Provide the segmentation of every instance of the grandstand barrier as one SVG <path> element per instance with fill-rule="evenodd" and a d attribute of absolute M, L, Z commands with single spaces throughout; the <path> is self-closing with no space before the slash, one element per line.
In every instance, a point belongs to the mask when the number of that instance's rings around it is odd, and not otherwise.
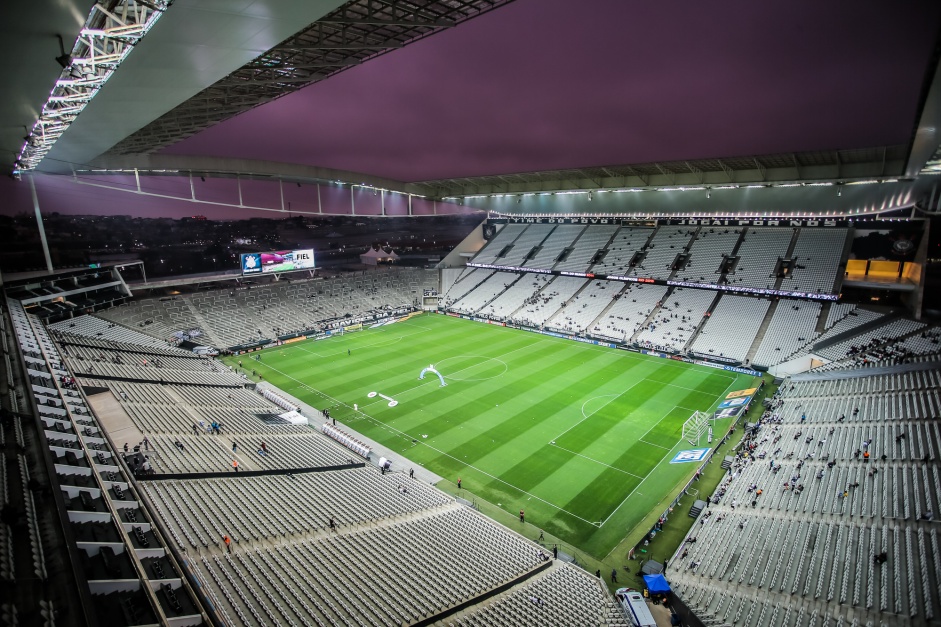
<path fill-rule="evenodd" d="M 368 458 L 371 451 L 370 447 L 364 443 L 354 438 L 347 433 L 331 425 L 324 423 L 322 426 L 322 432 L 364 458 Z"/>
<path fill-rule="evenodd" d="M 166 473 L 152 474 L 141 474 L 134 477 L 138 481 L 156 481 L 196 479 L 246 477 L 301 474 L 307 473 L 339 471 L 366 467 L 364 462 L 354 462 L 352 463 L 327 466 L 284 469 L 276 469 L 253 471 L 240 470 L 236 473 L 231 471 L 219 472 Z"/>
<path fill-rule="evenodd" d="M 266 399 L 274 403 L 280 407 L 287 410 L 290 412 L 300 412 L 300 407 L 292 403 L 271 391 L 269 388 L 260 388 L 260 394 Z"/>

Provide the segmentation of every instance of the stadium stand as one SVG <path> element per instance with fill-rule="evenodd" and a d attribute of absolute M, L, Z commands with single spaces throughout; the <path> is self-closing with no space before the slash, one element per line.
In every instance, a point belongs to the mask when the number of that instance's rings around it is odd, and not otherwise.
<path fill-rule="evenodd" d="M 536 255 L 526 261 L 524 265 L 529 268 L 550 269 L 555 265 L 563 251 L 570 247 L 573 243 L 586 228 L 579 225 L 558 225 L 542 243 Z"/>
<path fill-rule="evenodd" d="M 592 267 L 593 271 L 600 274 L 627 276 L 631 274 L 631 268 L 630 263 L 634 255 L 644 249 L 655 232 L 653 228 L 621 227 L 608 245 L 606 256 L 597 264 Z"/>
<path fill-rule="evenodd" d="M 786 257 L 795 232 L 791 229 L 773 228 L 749 227 L 743 236 L 736 254 L 738 260 L 732 273 L 726 277 L 728 283 L 733 285 L 764 289 L 773 289 L 777 280 L 774 276 L 775 268 L 779 259 Z"/>
<path fill-rule="evenodd" d="M 777 304 L 759 347 L 750 362 L 757 365 L 770 366 L 779 363 L 808 342 L 814 340 L 818 335 L 816 328 L 823 307 L 818 302 L 786 299 L 781 299 Z"/>
<path fill-rule="evenodd" d="M 647 245 L 646 254 L 639 264 L 634 268 L 634 275 L 663 280 L 670 278 L 673 273 L 672 265 L 677 256 L 686 250 L 696 232 L 696 228 L 684 227 L 661 226 Z"/>
<path fill-rule="evenodd" d="M 534 255 L 536 249 L 553 232 L 553 225 L 534 224 L 527 227 L 510 246 L 510 248 L 500 252 L 497 257 L 492 263 L 502 266 L 523 266 L 528 264 L 528 260 Z"/>
<path fill-rule="evenodd" d="M 601 313 L 607 308 L 623 289 L 623 285 L 616 282 L 602 281 L 590 281 L 585 287 L 572 298 L 551 318 L 545 323 L 548 328 L 575 333 L 584 333 Z"/>
<path fill-rule="evenodd" d="M 711 313 L 710 317 L 691 344 L 690 350 L 699 354 L 723 357 L 739 361 L 744 361 L 771 303 L 765 299 L 724 294 Z"/>
<path fill-rule="evenodd" d="M 840 342 L 826 346 L 818 351 L 820 355 L 831 360 L 836 361 L 848 356 L 863 353 L 878 346 L 896 341 L 898 339 L 920 330 L 926 326 L 922 323 L 905 319 L 890 320 L 874 329 L 868 330 Z"/>
<path fill-rule="evenodd" d="M 602 316 L 590 331 L 592 335 L 625 342 L 631 338 L 644 323 L 666 294 L 668 288 L 654 285 L 633 284 L 617 296 L 615 301 L 608 311 Z"/>
<path fill-rule="evenodd" d="M 227 287 L 178 296 L 170 300 L 163 298 L 144 299 L 101 312 L 108 321 L 134 329 L 163 341 L 159 346 L 178 343 L 182 339 L 228 348 L 339 325 L 348 317 L 380 316 L 389 311 L 404 311 L 415 307 L 424 288 L 438 285 L 434 272 L 413 268 L 392 268 L 376 272 L 343 274 L 333 277 L 275 282 L 256 286 Z M 83 331 L 57 326 L 59 330 L 88 335 Z M 106 325 L 100 325 L 93 330 L 103 332 Z M 126 334 L 131 329 L 120 329 Z"/>
<path fill-rule="evenodd" d="M 485 280 L 468 292 L 459 300 L 453 304 L 452 308 L 456 311 L 467 314 L 475 313 L 508 289 L 516 282 L 521 279 L 521 275 L 509 272 L 495 272 Z"/>
<path fill-rule="evenodd" d="M 28 381 L 44 431 L 32 440 L 30 457 L 43 457 L 37 445 L 42 441 L 56 474 L 47 478 L 48 488 L 31 476 L 30 468 L 40 469 L 23 454 L 17 454 L 17 464 L 23 485 L 24 508 L 33 563 L 32 576 L 37 580 L 52 580 L 62 576 L 72 577 L 90 599 L 83 611 L 73 602 L 76 623 L 83 623 L 82 612 L 97 614 L 93 621 L 117 625 L 154 624 L 203 625 L 202 610 L 144 507 L 136 498 L 131 480 L 62 360 L 53 339 L 36 316 L 26 314 L 19 302 L 8 299 L 7 303 L 18 344 L 26 361 Z M 50 494 L 53 489 L 60 492 L 73 553 L 82 560 L 76 573 L 63 568 L 61 555 L 47 556 L 44 546 L 53 533 L 54 522 L 42 519 L 34 495 Z M 53 606 L 65 599 L 47 599 L 40 602 L 44 618 L 34 617 L 33 624 L 50 624 L 56 613 Z M 22 427 L 17 416 L 16 442 L 24 452 L 27 445 Z M 19 551 L 3 546 L 9 568 Z M 10 502 L 5 473 L 2 482 L 4 503 Z M 113 330 L 107 332 L 127 340 L 129 335 Z"/>
<path fill-rule="evenodd" d="M 809 373 L 785 381 L 765 414 L 761 429 L 744 439 L 743 446 L 728 474 L 669 566 L 667 574 L 679 595 L 703 620 L 736 625 L 804 625 L 826 618 L 838 624 L 934 625 L 940 608 L 938 574 L 941 570 L 941 538 L 935 528 L 940 496 L 937 460 L 941 454 L 936 418 L 941 408 L 939 363 L 935 361 L 889 368 L 833 371 L 820 375 Z"/>
<path fill-rule="evenodd" d="M 494 319 L 502 320 L 509 316 L 523 305 L 526 300 L 533 297 L 552 279 L 551 275 L 531 273 L 527 273 L 497 297 L 480 310 L 479 315 Z"/>
<path fill-rule="evenodd" d="M 712 291 L 683 288 L 675 288 L 663 298 L 662 303 L 653 313 L 649 319 L 635 335 L 633 339 L 642 345 L 657 350 L 682 351 L 697 329 L 716 298 L 718 293 Z"/>
<path fill-rule="evenodd" d="M 575 242 L 567 256 L 553 267 L 557 271 L 588 272 L 596 255 L 605 248 L 614 233 L 618 230 L 616 226 L 608 225 L 590 225 L 583 231 Z"/>
<path fill-rule="evenodd" d="M 721 229 L 713 227 L 709 228 L 703 227 L 697 234 L 689 250 L 689 261 L 677 273 L 675 279 L 682 281 L 711 284 L 716 284 L 720 282 L 721 275 L 720 271 L 724 256 L 731 256 L 743 230 L 735 229 Z"/>
<path fill-rule="evenodd" d="M 587 282 L 583 278 L 557 276 L 537 294 L 532 295 L 512 317 L 518 323 L 536 327 L 540 327 L 560 309 Z"/>
<path fill-rule="evenodd" d="M 493 274 L 493 271 L 482 269 L 474 268 L 466 273 L 462 273 L 458 279 L 444 295 L 441 301 L 442 307 L 449 307 Z"/>
<path fill-rule="evenodd" d="M 834 280 L 840 277 L 838 270 L 847 240 L 847 229 L 815 229 L 803 228 L 800 232 L 791 256 L 796 262 L 791 276 L 782 280 L 781 289 L 798 292 L 821 293 L 836 293 L 836 286 Z"/>
<path fill-rule="evenodd" d="M 512 244 L 523 231 L 527 228 L 526 225 L 509 224 L 505 225 L 497 225 L 498 230 L 496 234 L 478 253 L 473 260 L 478 263 L 495 264 L 503 261 L 497 259 L 498 255 L 508 246 Z"/>

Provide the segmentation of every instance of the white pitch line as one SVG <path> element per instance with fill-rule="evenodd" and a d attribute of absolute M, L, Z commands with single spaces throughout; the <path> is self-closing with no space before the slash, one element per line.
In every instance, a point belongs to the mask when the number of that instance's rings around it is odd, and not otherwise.
<path fill-rule="evenodd" d="M 661 445 L 650 442 L 647 441 L 643 439 L 639 439 L 638 441 L 644 443 L 648 445 L 654 446 L 668 451 L 672 450 L 671 448 L 665 447 Z"/>
<path fill-rule="evenodd" d="M 643 477 L 622 469 L 600 461 L 585 455 L 557 445 L 552 445 L 554 447 L 572 454 L 583 458 L 587 460 L 623 473 L 643 480 Z"/>
<path fill-rule="evenodd" d="M 530 345 L 520 347 L 499 355 L 499 357 L 493 357 L 477 356 L 487 360 L 498 360 L 521 349 L 529 348 L 536 345 L 532 344 Z M 429 381 L 435 381 L 435 379 L 428 378 L 430 379 L 410 388 L 394 393 L 398 396 L 417 389 L 424 386 Z M 465 370 L 481 365 L 478 363 L 453 372 L 449 375 L 443 375 L 446 379 L 454 374 L 462 372 Z M 376 402 L 377 401 L 370 401 L 363 405 L 365 407 Z M 500 375 L 505 374 L 506 371 Z"/>

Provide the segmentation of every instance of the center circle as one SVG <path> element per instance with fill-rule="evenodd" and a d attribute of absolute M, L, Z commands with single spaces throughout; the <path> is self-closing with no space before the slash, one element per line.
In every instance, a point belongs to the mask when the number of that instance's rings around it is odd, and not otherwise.
<path fill-rule="evenodd" d="M 476 355 L 459 355 L 442 359 L 434 364 L 436 369 L 447 379 L 455 381 L 481 381 L 499 377 L 508 370 L 507 364 L 500 359 Z M 446 365 L 453 364 L 451 368 Z M 449 375 L 449 370 L 454 373 Z"/>

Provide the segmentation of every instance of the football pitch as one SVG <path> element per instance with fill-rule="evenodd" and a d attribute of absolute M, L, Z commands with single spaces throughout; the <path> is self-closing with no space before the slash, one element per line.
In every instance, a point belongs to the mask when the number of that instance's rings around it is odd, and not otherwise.
<path fill-rule="evenodd" d="M 515 515 L 524 509 L 527 520 L 595 557 L 604 558 L 649 512 L 666 508 L 679 486 L 690 478 L 699 464 L 670 463 L 679 451 L 696 448 L 681 439 L 682 424 L 695 411 L 711 411 L 731 391 L 751 387 L 752 376 L 440 315 L 423 315 L 401 322 L 319 341 L 307 340 L 264 351 L 261 363 L 241 355 L 245 367 L 257 370 L 267 381 L 318 409 L 329 408 L 339 422 L 455 484 L 460 477 L 465 498 L 485 500 Z M 431 372 L 419 381 L 419 373 L 432 364 L 445 377 L 446 387 Z M 728 422 L 716 423 L 716 436 L 724 434 Z"/>

